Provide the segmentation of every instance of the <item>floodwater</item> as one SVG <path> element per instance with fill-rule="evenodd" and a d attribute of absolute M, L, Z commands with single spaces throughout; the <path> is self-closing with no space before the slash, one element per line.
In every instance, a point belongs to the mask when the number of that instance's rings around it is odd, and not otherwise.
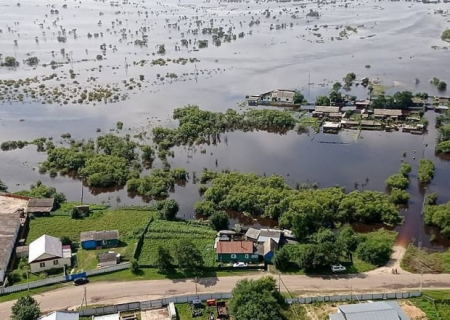
<path fill-rule="evenodd" d="M 156 125 L 175 126 L 170 119 L 173 109 L 188 104 L 196 104 L 205 109 L 217 111 L 240 107 L 245 95 L 266 92 L 277 88 L 300 89 L 311 102 L 320 94 L 328 93 L 330 83 L 341 80 L 347 72 L 356 72 L 357 78 L 366 77 L 380 80 L 388 92 L 402 90 L 425 91 L 432 95 L 439 94 L 429 81 L 434 77 L 447 81 L 450 68 L 449 52 L 440 38 L 442 31 L 449 26 L 447 12 L 450 8 L 448 2 L 435 5 L 407 2 L 391 2 L 355 1 L 317 6 L 317 3 L 279 2 L 153 1 L 118 1 L 118 6 L 111 6 L 111 1 L 20 1 L 20 8 L 14 1 L 0 0 L 0 53 L 4 56 L 15 56 L 21 64 L 16 68 L 0 67 L 0 80 L 57 74 L 59 78 L 44 83 L 48 86 L 75 86 L 68 75 L 71 68 L 77 74 L 76 79 L 84 89 L 97 85 L 118 85 L 129 96 L 126 100 L 115 103 L 66 104 L 42 104 L 39 100 L 7 101 L 0 104 L 0 140 L 31 140 L 38 137 L 52 137 L 59 143 L 61 134 L 68 132 L 76 139 L 94 138 L 113 129 L 118 121 L 125 123 L 122 134 L 149 131 Z M 285 135 L 262 132 L 234 132 L 224 134 L 219 146 L 175 147 L 175 158 L 170 160 L 172 167 L 183 167 L 200 175 L 203 168 L 222 170 L 227 169 L 264 174 L 281 174 L 289 184 L 317 182 L 320 187 L 339 185 L 350 191 L 356 188 L 385 191 L 385 178 L 398 171 L 402 159 L 412 165 L 409 208 L 405 213 L 405 222 L 400 228 L 399 243 L 406 245 L 412 238 L 428 246 L 448 245 L 442 238 L 430 245 L 428 236 L 436 230 L 423 227 L 421 211 L 424 192 L 438 192 L 440 202 L 449 201 L 450 167 L 447 160 L 434 157 L 435 136 L 434 113 L 427 112 L 430 124 L 428 135 L 420 136 L 396 132 L 364 132 L 355 140 L 355 131 L 344 131 L 337 135 L 299 135 L 293 131 Z M 45 154 L 36 153 L 34 145 L 21 150 L 0 152 L 0 177 L 13 191 L 28 189 L 30 184 L 39 180 L 64 192 L 71 201 L 79 201 L 83 187 L 85 203 L 106 203 L 113 205 L 143 204 L 141 197 L 130 197 L 125 188 L 117 190 L 90 190 L 73 177 L 51 177 L 37 173 L 38 163 L 45 159 Z M 184 186 L 176 186 L 171 196 L 181 204 L 181 217 L 193 217 L 193 206 L 201 197 L 191 180 Z M 436 177 L 425 191 L 417 183 L 418 160 L 424 156 L 432 159 L 436 166 Z M 214 46 L 211 35 L 201 33 L 202 28 L 211 26 L 211 19 L 214 27 L 232 28 L 233 35 L 244 31 L 244 37 Z M 169 62 L 167 66 L 151 66 L 150 61 L 159 58 L 181 58 L 198 58 L 199 62 L 182 65 Z M 123 80 L 138 79 L 140 74 L 146 76 L 140 89 L 128 90 L 122 84 Z M 348 37 L 337 41 L 340 31 L 339 26 L 352 26 L 358 33 L 350 32 Z M 31 55 L 41 59 L 38 67 L 30 67 L 21 62 Z M 233 215 L 236 221 L 266 225 L 268 221 L 250 219 Z M 133 40 L 142 39 L 142 34 L 148 35 L 148 46 L 134 46 Z M 208 48 L 194 50 L 196 40 L 209 40 Z M 362 88 L 352 88 L 351 94 L 365 99 L 366 93 Z M 305 16 L 312 8 L 321 14 L 320 19 Z M 51 61 L 67 63 L 53 70 L 48 65 Z M 158 55 L 156 46 L 165 44 L 166 55 Z M 176 80 L 160 79 L 168 73 L 177 73 Z M 64 44 L 57 41 L 64 28 L 67 39 Z M 192 40 L 188 48 L 181 46 L 181 39 Z M 193 35 L 197 20 L 201 22 L 199 34 Z M 149 60 L 143 67 L 132 63 L 141 60 Z M 99 38 L 87 38 L 88 33 L 99 33 Z M 95 60 L 98 54 L 103 54 L 103 61 Z M 99 46 L 104 43 L 107 48 L 104 53 Z M 444 14 L 435 14 L 436 9 L 442 9 Z M 286 24 L 286 28 L 276 29 L 277 25 Z M 250 27 L 251 20 L 261 22 Z M 322 142 L 341 142 L 345 144 L 330 144 Z"/>

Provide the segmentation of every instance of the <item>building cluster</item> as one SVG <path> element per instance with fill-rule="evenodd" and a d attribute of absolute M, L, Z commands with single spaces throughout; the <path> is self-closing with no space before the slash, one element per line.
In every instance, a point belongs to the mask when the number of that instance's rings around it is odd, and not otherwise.
<path fill-rule="evenodd" d="M 26 259 L 31 273 L 47 272 L 52 269 L 57 269 L 68 268 L 72 266 L 72 251 L 70 245 L 64 245 L 60 239 L 45 234 L 33 241 L 27 246 L 25 243 L 25 232 L 28 221 L 29 214 L 38 215 L 48 215 L 53 208 L 54 204 L 54 199 L 37 199 L 8 194 L 2 194 L 0 197 L 0 283 L 2 284 L 6 281 L 8 272 L 14 264 L 15 259 Z M 116 230 L 105 230 L 101 231 L 91 231 L 81 232 L 80 237 L 80 243 L 82 248 L 88 250 L 93 250 L 118 247 L 119 241 L 119 232 Z M 121 255 L 112 251 L 97 254 L 99 268 L 120 263 Z"/>
<path fill-rule="evenodd" d="M 228 230 L 219 231 L 215 243 L 216 260 L 220 263 L 235 263 L 239 262 L 250 263 L 272 263 L 272 259 L 275 251 L 285 244 L 295 243 L 294 235 L 289 230 L 269 229 L 257 229 L 251 227 L 243 234 Z"/>

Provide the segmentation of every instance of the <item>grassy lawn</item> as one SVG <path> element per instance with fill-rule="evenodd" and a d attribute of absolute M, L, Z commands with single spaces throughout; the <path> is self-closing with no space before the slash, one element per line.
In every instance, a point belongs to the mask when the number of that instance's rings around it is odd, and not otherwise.
<path fill-rule="evenodd" d="M 355 253 L 353 256 L 353 264 L 351 261 L 344 258 L 339 262 L 346 267 L 346 271 L 339 274 L 353 274 L 365 272 L 373 270 L 378 267 L 362 260 Z M 384 242 L 392 247 L 394 244 L 397 236 L 397 232 L 393 231 L 389 231 L 384 229 L 381 229 L 376 231 L 362 234 L 358 234 L 359 237 L 364 237 L 369 241 Z M 298 275 L 313 274 L 333 274 L 330 268 L 325 268 L 323 269 L 317 269 L 312 272 L 306 272 L 303 270 L 296 269 L 286 272 L 282 272 L 282 274 Z M 273 266 L 269 266 L 269 271 L 275 273 L 280 272 L 273 267 Z"/>
<path fill-rule="evenodd" d="M 177 312 L 177 318 L 180 320 L 191 320 L 202 319 L 206 319 L 209 314 L 209 312 L 214 312 L 212 313 L 217 314 L 216 309 L 212 307 L 208 307 L 204 306 L 201 317 L 192 317 L 191 308 L 189 303 L 185 303 L 181 304 L 177 304 L 175 305 Z"/>
<path fill-rule="evenodd" d="M 181 221 L 176 222 L 160 220 L 154 220 L 151 225 L 146 236 L 139 257 L 139 263 L 143 265 L 151 265 L 153 266 L 157 264 L 157 251 L 159 246 L 168 247 L 170 252 L 175 252 L 175 247 L 180 241 L 191 240 L 202 253 L 206 267 L 215 266 L 214 240 L 217 232 L 207 226 Z"/>
<path fill-rule="evenodd" d="M 401 263 L 401 267 L 405 270 L 410 272 L 417 273 L 423 272 L 426 273 L 450 273 L 450 251 L 448 250 L 441 252 L 431 251 L 425 248 L 420 249 L 415 246 L 411 244 L 408 247 L 403 259 Z"/>
<path fill-rule="evenodd" d="M 34 295 L 38 295 L 48 291 L 54 290 L 67 286 L 73 286 L 73 284 L 71 283 L 67 283 L 63 284 L 56 284 L 48 286 L 38 288 L 30 289 L 30 290 L 29 294 L 33 296 Z M 28 295 L 28 291 L 20 291 L 22 292 L 17 292 L 4 295 L 0 295 L 0 303 L 4 302 L 18 299 L 19 297 Z"/>
<path fill-rule="evenodd" d="M 127 243 L 121 242 L 118 247 L 114 248 L 95 250 L 84 250 L 80 248 L 77 252 L 76 259 L 77 257 L 77 271 L 83 271 L 96 268 L 98 263 L 98 255 L 105 252 L 112 251 L 116 253 L 121 254 L 122 260 L 131 260 L 133 257 L 135 246 L 136 248 L 137 239 L 129 239 Z"/>
<path fill-rule="evenodd" d="M 419 298 L 409 299 L 413 304 L 421 309 L 427 316 L 428 320 L 435 320 L 450 319 L 450 295 L 450 291 L 446 290 L 423 290 L 423 296 Z M 449 300 L 448 302 L 442 302 L 437 300 Z M 438 301 L 433 302 L 433 299 L 435 299 Z"/>
<path fill-rule="evenodd" d="M 90 278 L 90 282 L 113 281 L 126 281 L 149 280 L 175 279 L 179 279 L 201 277 L 216 277 L 237 276 L 241 276 L 258 273 L 258 271 L 254 272 L 243 269 L 238 268 L 235 270 L 204 271 L 200 273 L 186 273 L 180 270 L 181 269 L 176 269 L 172 272 L 168 273 L 160 273 L 157 268 L 141 268 L 137 274 L 133 274 L 130 270 L 123 270 L 112 273 L 104 274 L 95 276 Z"/>
<path fill-rule="evenodd" d="M 61 216 L 39 217 L 30 220 L 30 228 L 27 239 L 27 244 L 45 234 L 59 238 L 63 236 L 67 236 L 75 242 L 79 242 L 80 233 L 84 231 L 107 230 L 119 230 L 121 240 L 129 238 L 135 239 L 141 234 L 152 215 L 151 211 L 136 211 L 130 210 L 119 209 L 115 210 L 108 210 L 104 212 L 96 212 L 89 217 L 82 219 L 72 219 L 67 216 Z"/>

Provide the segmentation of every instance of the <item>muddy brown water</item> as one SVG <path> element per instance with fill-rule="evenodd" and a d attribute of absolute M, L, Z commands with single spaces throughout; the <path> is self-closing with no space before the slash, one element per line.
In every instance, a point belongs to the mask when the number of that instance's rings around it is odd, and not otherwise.
<path fill-rule="evenodd" d="M 301 9 L 297 3 L 255 2 L 227 3 L 192 1 L 180 3 L 176 1 L 131 3 L 112 7 L 109 2 L 86 1 L 78 2 L 52 1 L 59 14 L 50 14 L 50 4 L 33 1 L 20 1 L 21 7 L 10 1 L 0 0 L 0 54 L 15 56 L 21 62 L 30 55 L 39 57 L 41 63 L 36 69 L 21 64 L 17 69 L 0 68 L 0 79 L 15 79 L 56 73 L 61 77 L 60 81 L 45 82 L 49 85 L 70 84 L 71 80 L 66 79 L 69 69 L 74 69 L 81 86 L 93 87 L 87 80 L 90 76 L 97 77 L 96 83 L 104 85 L 145 75 L 142 88 L 128 92 L 129 99 L 115 103 L 68 104 L 63 106 L 36 102 L 4 102 L 0 104 L 0 140 L 31 140 L 38 137 L 54 137 L 58 146 L 61 134 L 68 132 L 76 139 L 94 138 L 113 129 L 118 120 L 125 124 L 120 134 L 148 131 L 158 125 L 175 126 L 170 119 L 173 109 L 188 104 L 197 104 L 208 110 L 223 111 L 229 108 L 241 109 L 238 105 L 248 95 L 280 88 L 300 88 L 312 102 L 317 95 L 327 93 L 330 85 L 352 70 L 360 78 L 365 76 L 381 80 L 387 91 L 410 90 L 438 94 L 430 79 L 437 77 L 447 81 L 450 65 L 449 52 L 440 38 L 441 31 L 449 25 L 447 16 L 433 13 L 435 9 L 450 10 L 450 4 L 427 5 L 421 3 L 364 1 L 324 5 L 317 9 L 317 3 L 308 3 Z M 437 230 L 423 226 L 421 211 L 424 192 L 437 192 L 441 203 L 449 201 L 450 169 L 448 157 L 435 157 L 434 152 L 436 132 L 433 126 L 435 113 L 427 112 L 431 127 L 426 135 L 419 136 L 398 132 L 364 132 L 355 140 L 355 131 L 344 131 L 336 135 L 287 133 L 283 135 L 258 131 L 225 133 L 217 146 L 175 147 L 175 158 L 170 160 L 172 167 L 183 167 L 199 176 L 203 168 L 222 170 L 226 169 L 263 174 L 281 174 L 290 185 L 317 182 L 320 187 L 345 186 L 347 191 L 362 189 L 385 191 L 384 181 L 389 175 L 397 172 L 402 159 L 413 165 L 410 189 L 411 197 L 403 225 L 397 228 L 400 233 L 398 244 L 406 245 L 412 238 L 426 246 L 440 247 L 449 245 L 448 241 L 437 235 L 436 242 L 430 243 L 429 238 Z M 33 145 L 20 150 L 0 153 L 0 178 L 14 191 L 28 189 L 31 183 L 40 180 L 64 192 L 70 201 L 78 201 L 83 187 L 85 203 L 106 203 L 112 206 L 147 204 L 140 197 L 127 194 L 126 188 L 90 189 L 73 177 L 51 177 L 37 173 L 38 163 L 45 160 L 45 154 L 37 153 Z M 244 38 L 215 47 L 210 36 L 188 34 L 197 19 L 202 20 L 204 28 L 212 18 L 215 26 L 232 27 L 234 33 L 245 32 Z M 194 203 L 200 199 L 197 186 L 190 180 L 185 186 L 176 186 L 170 196 L 180 202 L 181 210 L 180 217 L 192 218 Z M 165 43 L 167 52 L 163 58 L 197 58 L 201 61 L 195 64 L 159 66 L 125 66 L 125 57 L 128 62 L 157 59 L 155 45 Z M 417 179 L 418 161 L 423 156 L 432 159 L 436 166 L 436 176 L 426 191 L 419 186 Z M 174 46 L 180 43 L 183 31 L 185 40 L 208 39 L 211 45 L 206 49 L 194 52 L 193 45 L 175 52 Z M 137 39 L 130 36 L 143 26 L 149 27 L 149 46 L 140 48 L 127 43 Z M 59 54 L 62 48 L 73 57 L 74 61 L 54 70 L 41 65 L 53 61 L 67 61 Z M 336 27 L 346 25 L 356 27 L 358 32 L 341 41 L 330 39 L 339 33 Z M 273 221 L 262 219 L 256 220 L 233 213 L 233 221 L 245 224 L 273 225 Z M 59 43 L 56 38 L 61 28 L 77 29 L 78 38 L 68 34 L 66 43 Z M 94 61 L 102 43 L 115 45 L 118 49 L 115 53 L 108 47 L 104 61 Z M 155 76 L 175 72 L 181 77 L 176 81 L 158 81 Z M 304 16 L 311 8 L 323 14 L 319 20 L 308 19 Z M 365 90 L 355 86 L 350 93 L 365 99 Z M 270 25 L 288 23 L 287 29 L 270 30 Z M 103 33 L 103 37 L 88 39 L 87 32 Z M 122 27 L 128 34 L 128 40 L 119 41 Z M 180 30 L 167 27 L 167 20 L 171 23 L 178 22 Z M 324 43 L 318 43 L 314 32 L 321 33 Z M 259 19 L 261 23 L 250 28 L 249 21 Z M 268 8 L 272 16 L 268 19 L 262 12 Z M 137 12 L 150 11 L 149 18 Z M 157 159 L 152 167 L 160 167 Z M 330 144 L 321 142 L 336 142 L 345 144 Z"/>

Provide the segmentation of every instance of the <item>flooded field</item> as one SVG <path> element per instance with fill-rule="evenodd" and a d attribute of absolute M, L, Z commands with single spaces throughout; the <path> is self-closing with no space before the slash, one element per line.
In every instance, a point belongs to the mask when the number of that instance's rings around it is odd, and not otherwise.
<path fill-rule="evenodd" d="M 439 94 L 430 81 L 434 76 L 449 82 L 450 54 L 440 35 L 450 24 L 447 15 L 450 3 L 441 3 L 436 5 L 408 2 L 339 1 L 318 6 L 316 2 L 133 1 L 0 1 L 0 52 L 2 58 L 15 57 L 19 65 L 0 67 L 0 81 L 39 78 L 19 87 L 0 86 L 0 140 L 32 140 L 39 137 L 53 137 L 57 146 L 63 133 L 70 133 L 75 140 L 92 138 L 115 129 L 118 120 L 124 123 L 124 133 L 150 131 L 155 125 L 174 126 L 171 116 L 173 109 L 189 104 L 196 104 L 206 110 L 223 111 L 229 108 L 240 109 L 245 96 L 280 88 L 301 90 L 309 101 L 330 90 L 329 86 L 349 72 L 355 72 L 358 78 L 379 79 L 388 93 L 400 90 L 424 91 L 432 95 Z M 411 238 L 422 239 L 423 245 L 430 245 L 428 236 L 435 230 L 423 227 L 421 213 L 424 192 L 438 192 L 440 202 L 450 201 L 450 167 L 447 160 L 434 157 L 436 134 L 434 127 L 435 113 L 428 112 L 429 132 L 422 136 L 396 132 L 363 132 L 357 140 L 354 131 L 345 131 L 337 135 L 287 133 L 283 135 L 264 132 L 234 132 L 225 134 L 217 146 L 178 147 L 174 149 L 175 157 L 169 161 L 172 168 L 183 167 L 190 172 L 208 169 L 227 169 L 264 174 L 281 174 L 291 185 L 317 182 L 320 187 L 339 185 L 350 191 L 356 188 L 384 191 L 386 178 L 397 171 L 403 158 L 413 166 L 409 191 L 411 196 L 405 222 L 400 228 L 399 243 L 406 244 Z M 0 152 L 0 178 L 13 191 L 29 188 L 30 184 L 38 180 L 55 187 L 73 201 L 79 200 L 84 187 L 84 201 L 94 203 L 106 202 L 113 206 L 144 203 L 140 197 L 129 197 L 126 188 L 118 190 L 90 190 L 74 178 L 60 176 L 53 178 L 38 173 L 37 167 L 45 158 L 45 154 L 36 152 L 35 145 L 20 150 Z M 181 204 L 181 217 L 193 217 L 193 204 L 200 199 L 197 186 L 190 180 L 184 187 L 176 186 L 171 196 Z M 425 191 L 417 182 L 418 160 L 424 156 L 432 159 L 436 166 L 435 178 Z M 110 96 L 89 99 L 89 92 L 111 90 Z M 367 94 L 365 89 L 356 87 L 350 93 L 364 99 Z M 233 214 L 235 219 L 247 224 L 255 221 Z M 226 34 L 219 43 L 213 32 Z M 38 63 L 25 62 L 31 57 L 37 57 Z M 448 245 L 443 239 L 432 244 Z M 307 13 L 319 13 L 319 18 Z M 153 167 L 162 165 L 156 160 Z"/>

